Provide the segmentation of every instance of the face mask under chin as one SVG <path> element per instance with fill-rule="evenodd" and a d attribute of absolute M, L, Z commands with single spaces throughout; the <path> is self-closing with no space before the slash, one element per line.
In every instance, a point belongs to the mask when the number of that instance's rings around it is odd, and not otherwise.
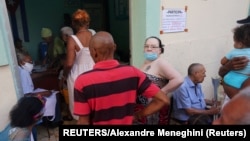
<path fill-rule="evenodd" d="M 153 61 L 157 59 L 158 58 L 158 54 L 156 53 L 151 52 L 149 53 L 150 52 L 145 52 L 144 55 L 145 59 L 151 61 Z"/>

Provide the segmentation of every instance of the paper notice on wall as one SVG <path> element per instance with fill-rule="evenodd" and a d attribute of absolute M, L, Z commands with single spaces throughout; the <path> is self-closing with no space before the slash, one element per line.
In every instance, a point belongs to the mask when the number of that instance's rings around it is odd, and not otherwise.
<path fill-rule="evenodd" d="M 185 9 L 164 9 L 162 14 L 162 29 L 164 33 L 175 32 L 181 32 L 185 31 L 186 25 L 186 13 Z"/>

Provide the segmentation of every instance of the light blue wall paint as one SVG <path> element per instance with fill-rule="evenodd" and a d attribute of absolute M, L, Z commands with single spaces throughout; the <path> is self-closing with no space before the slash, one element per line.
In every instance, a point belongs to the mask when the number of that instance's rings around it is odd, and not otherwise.
<path fill-rule="evenodd" d="M 23 96 L 21 94 L 21 85 L 19 81 L 20 80 L 19 78 L 18 65 L 17 63 L 15 50 L 13 40 L 12 33 L 9 20 L 8 13 L 7 9 L 5 5 L 5 1 L 4 0 L 0 0 L 1 1 L 3 1 L 0 7 L 0 30 L 0 48 L 2 48 L 0 52 L 0 58 L 4 58 L 5 62 L 6 61 L 8 62 L 6 64 L 10 66 L 13 77 L 14 75 L 13 81 L 15 84 L 17 95 L 17 97 Z"/>
<path fill-rule="evenodd" d="M 9 20 L 7 9 L 5 5 L 5 1 L 4 0 L 0 0 L 1 1 L 3 1 L 0 7 L 0 46 L 0 58 L 4 58 L 5 65 L 9 65 L 11 69 L 12 74 L 14 77 L 12 78 L 16 88 L 17 97 L 20 97 L 21 95 L 21 85 L 19 81 L 20 80 L 19 78 L 18 65 L 17 63 L 15 50 L 12 35 L 12 33 Z M 0 66 L 1 68 L 1 64 Z"/>
<path fill-rule="evenodd" d="M 159 36 L 160 15 L 160 0 L 130 0 L 130 10 L 131 8 L 130 15 L 130 40 L 131 46 L 130 44 L 131 50 L 131 56 L 132 54 L 131 64 L 137 67 L 140 67 L 143 62 L 144 58 L 143 57 L 143 47 L 145 39 L 149 36 Z"/>
<path fill-rule="evenodd" d="M 147 1 L 146 6 L 146 24 L 145 22 L 146 26 L 146 37 L 152 36 L 156 36 L 159 37 L 160 29 L 159 31 L 160 21 L 161 9 L 160 4 L 160 0 L 145 0 Z"/>
<path fill-rule="evenodd" d="M 18 88 L 20 84 L 18 81 L 19 76 L 17 70 L 18 72 L 16 58 L 13 41 L 12 34 L 11 30 L 8 16 L 7 9 L 5 5 L 5 0 L 0 0 L 1 5 L 0 6 L 0 49 L 1 47 L 0 54 L 0 58 L 4 58 L 5 61 L 1 61 L 2 64 L 5 64 L 10 66 L 13 77 L 9 79 L 13 79 L 14 82 L 16 87 L 16 95 L 14 92 L 14 97 L 18 97 L 20 94 L 20 90 L 19 92 Z M 0 140 L 7 141 L 8 135 L 9 126 L 7 125 L 6 127 L 2 127 L 0 128 L 4 130 L 2 131 L 0 131 Z M 8 101 L 8 105 L 1 103 L 0 104 L 1 107 L 9 107 L 13 102 L 13 106 L 15 102 L 14 101 L 10 101 L 9 103 Z M 3 115 L 4 112 L 0 112 L 0 117 L 5 117 L 9 115 Z M 1 98 L 5 98 L 3 94 L 3 92 L 1 92 L 0 95 Z M 1 125 L 1 126 L 5 126 L 7 123 L 5 125 Z M 1 64 L 0 66 L 1 68 Z"/>
<path fill-rule="evenodd" d="M 2 39 L 2 41 L 0 43 L 0 66 L 5 65 L 7 65 L 8 64 L 7 53 L 8 42 L 6 42 L 6 30 L 0 30 L 0 39 Z M 1 18 L 0 23 L 0 28 L 3 28 L 7 26 L 5 25 L 9 23 L 8 22 L 7 20 L 9 19 L 6 19 L 6 13 L 4 5 L 1 5 L 0 20 Z"/>

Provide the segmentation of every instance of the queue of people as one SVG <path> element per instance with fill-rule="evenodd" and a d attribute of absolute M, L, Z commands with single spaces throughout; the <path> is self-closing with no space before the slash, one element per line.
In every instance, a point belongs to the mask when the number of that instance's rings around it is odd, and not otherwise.
<path fill-rule="evenodd" d="M 86 10 L 78 9 L 72 15 L 72 28 L 67 26 L 61 29 L 61 38 L 53 36 L 52 31 L 48 28 L 42 28 L 41 32 L 41 36 L 43 40 L 39 45 L 42 63 L 49 65 L 49 68 L 57 68 L 58 72 L 59 86 L 59 91 L 67 90 L 64 95 L 69 111 L 67 118 L 69 120 L 76 120 L 78 125 L 134 125 L 138 124 L 149 125 L 169 125 L 171 120 L 182 125 L 186 125 L 203 124 L 207 125 L 216 124 L 250 124 L 250 107 L 249 103 L 250 97 L 250 82 L 248 70 L 242 74 L 241 70 L 247 66 L 249 61 L 247 57 L 228 55 L 221 61 L 222 65 L 219 70 L 219 74 L 223 79 L 222 84 L 230 100 L 222 109 L 216 101 L 206 99 L 201 84 L 204 80 L 206 76 L 206 70 L 204 65 L 200 63 L 191 63 L 187 69 L 187 76 L 184 77 L 167 61 L 160 57 L 164 52 L 164 46 L 160 38 L 154 36 L 146 37 L 143 48 L 145 60 L 141 67 L 138 68 L 128 65 L 121 64 L 113 57 L 116 50 L 116 45 L 111 34 L 105 31 L 96 32 L 89 29 L 90 19 L 89 15 Z M 57 97 L 58 92 L 49 90 L 35 90 L 32 80 L 33 61 L 30 55 L 26 51 L 22 50 L 22 45 L 16 41 L 16 52 L 24 97 L 21 98 L 10 113 L 11 124 L 10 139 L 29 138 L 37 122 L 43 117 L 49 117 L 51 121 L 61 121 L 61 111 Z M 245 48 L 240 50 L 248 50 L 250 27 L 249 25 L 243 25 L 235 28 L 234 33 L 235 48 Z M 239 75 L 228 76 L 231 72 L 236 70 L 244 76 L 231 83 L 232 78 L 238 78 Z M 25 110 L 31 113 L 25 113 L 20 119 L 16 119 L 15 115 Z M 32 102 L 40 100 L 31 109 L 27 110 L 28 107 Z M 218 119 L 214 120 L 212 115 L 219 115 Z M 241 84 L 236 87 L 235 84 Z M 172 92 L 173 96 L 169 96 Z M 33 119 L 28 121 L 25 119 Z M 76 31 L 75 35 L 73 29 Z"/>

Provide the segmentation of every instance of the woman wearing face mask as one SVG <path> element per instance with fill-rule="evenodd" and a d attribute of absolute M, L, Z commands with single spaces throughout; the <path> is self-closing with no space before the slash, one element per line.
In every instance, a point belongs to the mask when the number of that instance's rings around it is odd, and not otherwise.
<path fill-rule="evenodd" d="M 144 48 L 144 54 L 145 60 L 142 66 L 141 65 L 141 70 L 146 74 L 149 79 L 159 87 L 160 87 L 163 92 L 167 95 L 181 85 L 183 81 L 183 78 L 178 71 L 176 71 L 174 67 L 166 60 L 161 58 L 160 55 L 164 53 L 164 46 L 159 38 L 154 36 L 150 36 L 152 37 L 148 37 L 145 41 Z M 163 107 L 160 112 L 148 117 L 147 118 L 145 122 L 142 124 L 164 125 L 169 124 L 170 112 L 170 107 Z M 135 109 L 138 110 L 142 107 L 147 105 L 151 99 L 147 99 L 146 97 L 138 97 L 137 99 L 138 107 Z"/>

